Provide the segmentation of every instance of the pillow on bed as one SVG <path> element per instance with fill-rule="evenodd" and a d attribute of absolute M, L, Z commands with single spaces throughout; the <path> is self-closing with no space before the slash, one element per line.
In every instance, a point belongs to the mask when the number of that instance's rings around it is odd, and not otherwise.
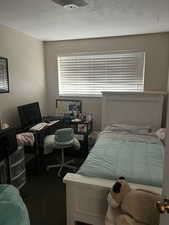
<path fill-rule="evenodd" d="M 158 129 L 155 133 L 159 138 L 160 140 L 164 141 L 166 136 L 166 128 L 162 128 Z"/>
<path fill-rule="evenodd" d="M 112 128 L 111 126 L 112 131 L 125 131 L 129 133 L 136 134 L 149 134 L 151 130 L 149 126 L 143 126 L 145 127 L 141 126 L 132 125 L 122 124 L 112 124 Z"/>

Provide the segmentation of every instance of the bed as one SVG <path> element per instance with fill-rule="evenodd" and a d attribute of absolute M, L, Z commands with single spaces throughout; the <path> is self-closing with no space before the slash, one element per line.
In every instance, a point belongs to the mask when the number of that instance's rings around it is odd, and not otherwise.
<path fill-rule="evenodd" d="M 0 187 L 0 224 L 9 225 L 30 225 L 29 217 L 27 209 L 19 193 L 19 192 L 14 186 L 5 184 L 1 184 Z"/>
<path fill-rule="evenodd" d="M 71 225 L 75 224 L 79 221 L 87 224 L 98 225 L 103 225 L 107 207 L 107 194 L 114 183 L 118 176 L 125 176 L 131 184 L 132 188 L 145 188 L 150 191 L 161 192 L 163 165 L 163 161 L 164 149 L 162 143 L 152 135 L 143 133 L 140 134 L 112 132 L 112 128 L 111 124 L 115 123 L 135 125 L 141 127 L 149 126 L 154 130 L 161 127 L 163 107 L 163 102 L 165 93 L 116 93 L 104 92 L 102 99 L 102 127 L 103 131 L 91 152 L 84 163 L 79 170 L 77 174 L 68 174 L 63 178 L 66 185 L 67 211 L 67 225 Z M 117 150 L 112 152 L 112 147 Z"/>
<path fill-rule="evenodd" d="M 94 147 L 83 164 L 80 168 L 77 173 L 84 176 L 95 177 L 114 180 L 121 176 L 125 177 L 129 182 L 134 183 L 140 183 L 140 184 L 156 186 L 160 187 L 162 184 L 163 167 L 164 151 L 164 147 L 162 143 L 158 137 L 154 134 L 152 134 L 145 130 L 145 132 L 142 128 L 136 127 L 136 130 L 126 129 L 122 126 L 115 125 L 111 127 L 107 127 L 104 131 L 100 133 L 99 137 Z"/>

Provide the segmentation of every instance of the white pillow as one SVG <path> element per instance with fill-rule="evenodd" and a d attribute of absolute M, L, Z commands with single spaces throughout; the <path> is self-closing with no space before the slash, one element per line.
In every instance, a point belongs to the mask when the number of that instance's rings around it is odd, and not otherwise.
<path fill-rule="evenodd" d="M 159 138 L 160 140 L 164 140 L 166 136 L 166 128 L 162 128 L 158 129 L 155 133 Z"/>
<path fill-rule="evenodd" d="M 134 125 L 120 124 L 112 124 L 112 131 L 126 131 L 130 133 L 137 134 L 149 134 L 150 132 L 150 127 L 148 126 L 138 126 Z"/>

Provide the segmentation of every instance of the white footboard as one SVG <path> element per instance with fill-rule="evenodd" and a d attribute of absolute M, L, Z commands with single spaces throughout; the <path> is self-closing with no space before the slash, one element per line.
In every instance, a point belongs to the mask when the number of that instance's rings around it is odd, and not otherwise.
<path fill-rule="evenodd" d="M 67 212 L 67 225 L 78 225 L 78 222 L 81 222 L 92 225 L 104 225 L 104 221 L 106 213 L 107 207 L 107 195 L 109 191 L 113 185 L 115 181 L 111 180 L 102 179 L 82 176 L 77 174 L 68 173 L 63 180 L 66 185 L 66 190 Z M 161 194 L 161 189 L 156 187 L 141 185 L 135 184 L 131 184 L 131 188 L 141 188 L 156 192 Z"/>

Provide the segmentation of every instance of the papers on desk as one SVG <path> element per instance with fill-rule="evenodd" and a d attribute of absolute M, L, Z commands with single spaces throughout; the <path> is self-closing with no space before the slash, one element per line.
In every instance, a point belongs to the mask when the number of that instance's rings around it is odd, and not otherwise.
<path fill-rule="evenodd" d="M 75 118 L 77 119 L 70 120 L 73 122 L 81 122 L 81 119 Z"/>
<path fill-rule="evenodd" d="M 30 131 L 38 131 L 43 129 L 43 128 L 51 126 L 59 122 L 59 120 L 55 120 L 57 121 L 50 121 L 49 123 L 43 122 L 39 123 L 34 126 L 30 128 Z"/>
<path fill-rule="evenodd" d="M 59 122 L 61 120 L 56 120 L 54 121 L 49 121 L 51 122 L 47 123 L 47 126 L 50 126 L 54 124 Z"/>

